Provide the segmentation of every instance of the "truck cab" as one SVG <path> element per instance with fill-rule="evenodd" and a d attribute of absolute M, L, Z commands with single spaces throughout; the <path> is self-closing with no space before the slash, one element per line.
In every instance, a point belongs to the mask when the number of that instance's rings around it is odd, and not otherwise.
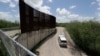
<path fill-rule="evenodd" d="M 60 47 L 67 47 L 67 41 L 64 35 L 59 35 L 58 40 Z"/>

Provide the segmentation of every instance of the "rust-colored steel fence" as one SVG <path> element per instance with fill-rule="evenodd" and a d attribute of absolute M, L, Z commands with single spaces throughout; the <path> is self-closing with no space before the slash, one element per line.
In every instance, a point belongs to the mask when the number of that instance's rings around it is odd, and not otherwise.
<path fill-rule="evenodd" d="M 20 20 L 21 26 L 20 24 L 21 30 L 21 32 L 24 33 L 34 31 L 38 31 L 40 29 L 50 29 L 55 28 L 56 24 L 56 18 L 53 16 L 39 11 L 31 7 L 31 6 L 24 2 L 24 0 L 19 0 L 20 10 Z"/>
<path fill-rule="evenodd" d="M 20 12 L 20 21 L 21 33 L 20 38 L 19 36 L 16 40 L 24 46 L 29 49 L 31 49 L 38 44 L 38 43 L 49 35 L 54 33 L 55 31 L 56 33 L 56 18 L 54 16 L 41 12 L 37 10 L 32 7 L 30 7 L 32 6 L 28 4 L 30 3 L 24 2 L 27 0 L 19 0 Z"/>
<path fill-rule="evenodd" d="M 19 4 L 20 16 L 20 21 L 21 35 L 15 39 L 15 40 L 10 37 L 9 37 L 6 35 L 0 30 L 0 37 L 3 43 L 6 48 L 6 49 L 10 56 L 28 56 L 26 55 L 31 56 L 37 56 L 28 49 L 30 49 L 34 48 L 39 42 L 48 36 L 56 32 L 56 18 L 53 16 L 39 11 L 35 9 L 28 4 L 23 0 L 19 0 Z"/>

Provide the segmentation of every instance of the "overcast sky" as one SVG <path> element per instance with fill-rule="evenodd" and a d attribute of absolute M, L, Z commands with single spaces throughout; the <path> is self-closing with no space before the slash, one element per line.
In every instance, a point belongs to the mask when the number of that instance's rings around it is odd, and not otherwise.
<path fill-rule="evenodd" d="M 74 20 L 83 21 L 94 20 L 98 20 L 99 22 L 100 18 L 99 20 L 100 16 L 100 0 L 25 0 L 26 3 L 39 10 L 46 13 L 56 16 L 57 20 L 57 22 L 69 22 Z M 6 19 L 12 21 L 19 20 L 19 11 L 18 0 L 0 0 L 0 19 Z"/>

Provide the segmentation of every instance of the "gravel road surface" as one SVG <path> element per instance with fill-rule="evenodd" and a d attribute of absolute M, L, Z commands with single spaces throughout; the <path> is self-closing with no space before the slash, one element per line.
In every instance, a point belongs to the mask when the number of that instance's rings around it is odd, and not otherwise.
<path fill-rule="evenodd" d="M 61 27 L 57 27 L 57 33 L 54 35 L 50 37 L 49 36 L 49 40 L 48 38 L 38 49 L 37 47 L 37 51 L 39 51 L 39 56 L 88 56 L 84 53 L 79 49 L 78 49 L 70 37 L 67 31 L 65 31 L 65 29 Z M 67 45 L 68 47 L 67 48 L 61 47 L 59 45 L 58 39 L 58 35 L 60 35 L 61 34 L 65 35 L 68 43 Z"/>
<path fill-rule="evenodd" d="M 13 30 L 9 31 L 4 31 L 5 34 L 9 36 L 13 36 L 17 33 L 20 33 L 20 30 Z"/>

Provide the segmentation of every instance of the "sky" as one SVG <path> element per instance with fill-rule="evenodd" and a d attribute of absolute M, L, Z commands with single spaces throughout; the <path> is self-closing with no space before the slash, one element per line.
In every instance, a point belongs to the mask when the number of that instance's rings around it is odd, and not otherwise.
<path fill-rule="evenodd" d="M 86 21 L 93 20 L 100 21 L 100 0 L 24 0 L 24 2 L 31 6 L 32 7 L 33 7 L 39 10 L 40 11 L 41 11 L 48 14 L 52 15 L 56 17 L 56 21 L 58 22 L 62 22 L 62 23 L 66 22 L 70 22 L 76 20 L 74 21 L 78 20 L 76 21 L 83 21 L 81 22 Z M 18 1 L 20 0 L 0 0 L 0 19 L 5 19 L 11 21 L 19 21 L 19 16 L 20 18 L 19 13 L 19 7 L 18 3 L 19 3 Z"/>

